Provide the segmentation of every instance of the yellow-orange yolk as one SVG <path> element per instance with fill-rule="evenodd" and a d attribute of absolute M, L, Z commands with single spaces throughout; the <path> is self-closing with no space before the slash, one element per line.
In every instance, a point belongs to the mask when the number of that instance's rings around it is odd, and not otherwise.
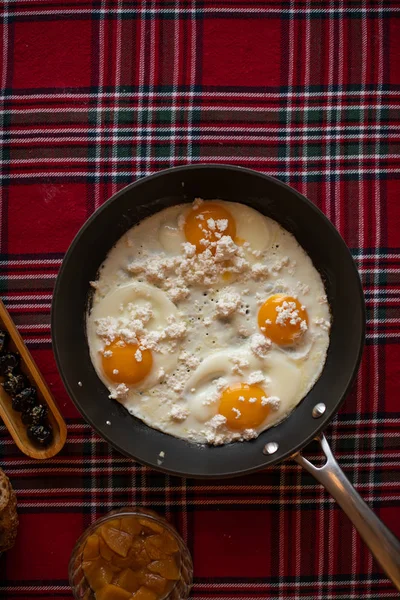
<path fill-rule="evenodd" d="M 304 334 L 308 327 L 308 317 L 306 309 L 299 302 L 296 298 L 282 294 L 277 294 L 268 298 L 260 308 L 258 315 L 258 324 L 262 333 L 278 345 L 288 345 L 292 344 L 296 341 Z"/>
<path fill-rule="evenodd" d="M 118 339 L 105 348 L 113 353 L 109 356 L 102 356 L 102 364 L 104 372 L 108 379 L 117 383 L 136 384 L 145 378 L 151 370 L 153 362 L 151 350 L 140 350 L 138 344 L 124 344 Z"/>
<path fill-rule="evenodd" d="M 221 396 L 219 407 L 219 413 L 226 417 L 228 427 L 235 430 L 243 430 L 260 426 L 266 419 L 270 411 L 270 406 L 266 401 L 267 399 L 265 391 L 257 385 L 252 385 L 243 383 L 239 383 L 225 389 Z"/>
<path fill-rule="evenodd" d="M 232 215 L 224 208 L 217 204 L 209 202 L 204 202 L 196 209 L 192 209 L 186 217 L 184 227 L 184 233 L 187 241 L 196 246 L 196 251 L 199 253 L 203 252 L 209 245 L 202 244 L 200 240 L 207 240 L 211 243 L 215 243 L 223 236 L 231 236 L 234 240 L 236 233 L 236 224 Z M 213 246 L 209 249 L 213 252 Z"/>

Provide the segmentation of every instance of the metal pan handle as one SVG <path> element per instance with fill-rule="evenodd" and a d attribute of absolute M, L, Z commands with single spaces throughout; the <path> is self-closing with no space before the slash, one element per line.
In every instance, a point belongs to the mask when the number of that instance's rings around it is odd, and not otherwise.
<path fill-rule="evenodd" d="M 380 520 L 363 500 L 351 484 L 339 466 L 334 457 L 325 436 L 321 435 L 318 439 L 326 459 L 325 465 L 317 467 L 299 453 L 293 456 L 293 459 L 317 479 L 335 499 L 350 519 L 362 538 L 369 548 L 377 561 L 396 587 L 400 592 L 400 542 Z"/>

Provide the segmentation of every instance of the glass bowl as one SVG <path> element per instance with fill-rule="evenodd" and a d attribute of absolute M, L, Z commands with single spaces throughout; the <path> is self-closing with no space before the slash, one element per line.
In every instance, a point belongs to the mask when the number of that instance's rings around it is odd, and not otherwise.
<path fill-rule="evenodd" d="M 180 577 L 164 595 L 157 598 L 160 600 L 186 600 L 189 596 L 193 580 L 193 566 L 191 557 L 188 548 L 174 527 L 169 524 L 166 519 L 151 510 L 133 507 L 128 507 L 117 510 L 113 510 L 99 519 L 88 528 L 78 540 L 73 550 L 69 564 L 69 581 L 75 600 L 96 600 L 95 593 L 90 586 L 86 578 L 83 568 L 83 552 L 87 539 L 99 529 L 104 524 L 116 518 L 129 517 L 145 518 L 153 523 L 155 527 L 159 526 L 173 536 L 178 546 L 178 559 L 180 570 Z"/>

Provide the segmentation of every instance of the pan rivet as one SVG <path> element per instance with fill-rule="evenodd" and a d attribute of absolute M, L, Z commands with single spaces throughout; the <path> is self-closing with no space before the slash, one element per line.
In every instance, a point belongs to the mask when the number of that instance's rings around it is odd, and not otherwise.
<path fill-rule="evenodd" d="M 320 417 L 325 413 L 326 409 L 326 405 L 323 403 L 319 403 L 315 405 L 312 411 L 312 415 L 314 418 L 318 418 Z"/>
<path fill-rule="evenodd" d="M 278 449 L 279 447 L 278 443 L 274 442 L 270 442 L 266 444 L 263 450 L 263 453 L 266 454 L 271 454 L 275 453 Z"/>

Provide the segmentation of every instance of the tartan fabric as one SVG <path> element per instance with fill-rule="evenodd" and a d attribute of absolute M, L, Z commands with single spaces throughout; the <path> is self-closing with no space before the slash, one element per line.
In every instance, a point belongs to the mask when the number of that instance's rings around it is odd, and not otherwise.
<path fill-rule="evenodd" d="M 83 529 L 108 510 L 133 503 L 151 507 L 170 518 L 188 542 L 195 563 L 194 599 L 378 599 L 398 597 L 337 505 L 312 478 L 291 461 L 252 476 L 226 481 L 200 482 L 161 475 L 122 457 L 101 440 L 82 419 L 63 390 L 51 350 L 49 318 L 53 285 L 64 253 L 81 224 L 114 192 L 135 179 L 173 165 L 216 162 L 242 165 L 276 176 L 304 193 L 328 215 L 350 247 L 361 273 L 367 304 L 367 343 L 356 384 L 327 434 L 338 460 L 359 492 L 394 532 L 400 535 L 400 443 L 399 438 L 400 302 L 400 3 L 388 0 L 176 0 L 4 0 L 1 4 L 1 147 L 0 275 L 1 295 L 53 391 L 68 423 L 69 439 L 61 454 L 50 461 L 33 462 L 18 451 L 4 427 L 0 427 L 0 460 L 17 490 L 21 529 L 15 548 L 0 559 L 0 598 L 7 600 L 71 599 L 66 568 L 73 545 Z"/>

